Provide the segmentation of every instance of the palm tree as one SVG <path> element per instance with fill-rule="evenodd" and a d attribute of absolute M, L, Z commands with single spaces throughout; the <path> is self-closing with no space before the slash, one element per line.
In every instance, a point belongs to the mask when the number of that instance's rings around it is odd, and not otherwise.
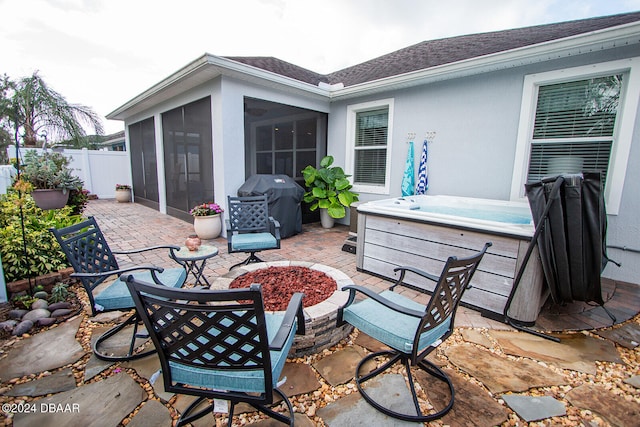
<path fill-rule="evenodd" d="M 80 104 L 71 104 L 60 94 L 48 86 L 36 71 L 32 76 L 25 77 L 16 82 L 12 99 L 13 120 L 17 130 L 22 131 L 25 145 L 35 145 L 40 134 L 45 133 L 53 141 L 69 140 L 79 146 L 86 140 L 86 133 L 82 125 L 88 125 L 93 128 L 96 134 L 100 135 L 104 133 L 101 119 L 91 108 Z"/>

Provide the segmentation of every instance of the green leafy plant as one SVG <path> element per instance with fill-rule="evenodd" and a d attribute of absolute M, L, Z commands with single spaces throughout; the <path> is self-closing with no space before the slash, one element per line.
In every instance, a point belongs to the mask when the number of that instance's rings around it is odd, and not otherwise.
<path fill-rule="evenodd" d="M 72 171 L 69 167 L 69 159 L 60 153 L 54 152 L 45 152 L 41 154 L 33 150 L 29 150 L 24 155 L 24 163 L 21 168 L 20 180 L 27 182 L 35 189 L 61 189 L 65 191 L 70 190 L 81 190 L 83 186 L 82 180 L 72 174 Z"/>
<path fill-rule="evenodd" d="M 65 301 L 69 295 L 68 284 L 62 282 L 58 282 L 57 284 L 53 286 L 50 299 L 52 303 Z"/>
<path fill-rule="evenodd" d="M 66 206 L 61 209 L 45 211 L 37 208 L 31 196 L 25 193 L 20 194 L 11 187 L 5 195 L 0 196 L 0 253 L 7 282 L 58 271 L 67 267 L 66 257 L 53 236 L 49 231 L 50 227 L 65 227 L 82 221 L 82 216 L 72 214 L 72 207 Z M 24 237 L 20 218 L 20 205 L 24 216 Z M 26 241 L 26 256 L 23 245 Z"/>
<path fill-rule="evenodd" d="M 351 191 L 352 186 L 347 178 L 351 175 L 346 175 L 342 167 L 332 166 L 334 159 L 332 156 L 326 156 L 321 161 L 318 169 L 310 165 L 301 170 L 308 190 L 304 195 L 303 199 L 307 203 L 311 203 L 309 208 L 312 212 L 318 208 L 326 208 L 329 215 L 333 218 L 343 218 L 346 214 L 345 208 L 350 206 L 353 202 L 358 201 L 358 194 Z"/>
<path fill-rule="evenodd" d="M 12 301 L 15 307 L 22 308 L 29 310 L 31 307 L 31 305 L 38 299 L 28 295 L 21 295 L 13 298 Z"/>
<path fill-rule="evenodd" d="M 69 198 L 67 204 L 69 206 L 71 206 L 73 215 L 81 215 L 84 211 L 88 202 L 89 198 L 89 191 L 85 189 L 74 189 L 70 191 Z"/>

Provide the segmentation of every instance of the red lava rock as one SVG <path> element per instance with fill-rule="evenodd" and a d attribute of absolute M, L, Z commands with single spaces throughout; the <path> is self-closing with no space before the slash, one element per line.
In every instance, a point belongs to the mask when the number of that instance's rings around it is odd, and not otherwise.
<path fill-rule="evenodd" d="M 303 307 L 309 307 L 319 303 L 330 297 L 337 288 L 335 280 L 322 272 L 305 267 L 291 266 L 287 267 L 270 267 L 250 272 L 238 277 L 231 282 L 229 288 L 247 288 L 254 283 L 262 284 L 262 288 L 265 310 L 272 311 L 284 311 L 293 293 L 298 292 L 304 292 Z"/>

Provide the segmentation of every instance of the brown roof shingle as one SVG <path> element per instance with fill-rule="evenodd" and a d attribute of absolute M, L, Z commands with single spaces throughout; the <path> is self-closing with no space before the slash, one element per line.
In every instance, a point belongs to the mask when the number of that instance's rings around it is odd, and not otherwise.
<path fill-rule="evenodd" d="M 319 74 L 273 57 L 226 57 L 232 60 L 250 65 L 301 81 L 315 85 L 321 82 L 332 83 L 341 83 L 348 86 L 460 61 L 546 42 L 640 21 L 640 11 L 615 15 L 491 32 L 459 36 L 422 42 L 347 68 L 325 75 Z"/>

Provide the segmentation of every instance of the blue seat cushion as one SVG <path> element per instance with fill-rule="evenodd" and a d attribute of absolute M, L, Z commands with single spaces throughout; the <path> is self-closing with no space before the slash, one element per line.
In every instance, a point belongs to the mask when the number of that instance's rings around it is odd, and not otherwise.
<path fill-rule="evenodd" d="M 101 307 L 95 311 L 105 311 L 134 308 L 135 305 L 127 287 L 125 282 L 118 278 L 107 287 L 94 298 L 95 304 Z M 186 278 L 186 269 L 181 268 L 170 268 L 166 269 L 161 273 L 157 273 L 158 278 L 165 286 L 177 288 L 182 286 Z M 136 280 L 152 283 L 154 283 L 150 270 L 132 273 Z"/>
<path fill-rule="evenodd" d="M 171 369 L 173 383 L 179 383 L 196 387 L 200 387 L 209 389 L 261 393 L 265 391 L 264 384 L 264 373 L 262 369 L 257 370 L 221 369 L 202 368 L 191 366 L 170 360 L 169 365 Z M 293 323 L 285 344 L 281 350 L 277 351 L 271 350 L 270 354 L 272 378 L 273 382 L 272 386 L 276 387 L 290 349 L 293 343 L 297 323 L 297 319 Z M 284 315 L 265 313 L 265 317 L 269 342 L 273 339 L 284 319 Z"/>
<path fill-rule="evenodd" d="M 233 251 L 251 251 L 276 248 L 277 246 L 277 240 L 271 233 L 265 232 L 260 233 L 251 233 L 235 234 L 231 236 L 231 246 Z"/>
<path fill-rule="evenodd" d="M 343 319 L 366 334 L 396 350 L 407 354 L 411 353 L 416 332 L 421 319 L 403 314 L 393 310 L 372 299 L 368 298 L 344 308 Z M 449 328 L 451 316 L 443 322 L 429 331 L 421 334 L 418 346 L 419 352 L 437 341 Z M 386 299 L 406 308 L 424 312 L 427 307 L 392 291 L 383 291 L 380 295 Z"/>

